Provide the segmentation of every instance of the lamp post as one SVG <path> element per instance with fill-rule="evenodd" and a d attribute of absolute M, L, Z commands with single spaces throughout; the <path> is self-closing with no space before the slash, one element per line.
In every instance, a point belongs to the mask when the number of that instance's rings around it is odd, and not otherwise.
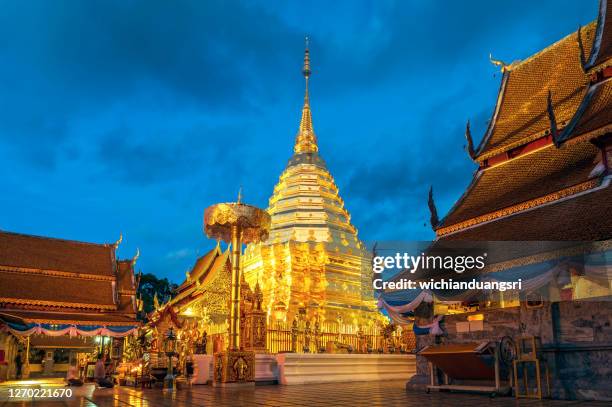
<path fill-rule="evenodd" d="M 163 391 L 173 391 L 175 384 L 175 377 L 173 374 L 172 358 L 176 351 L 176 336 L 173 331 L 172 326 L 168 331 L 164 343 L 164 350 L 168 358 L 168 362 L 167 373 L 164 379 Z"/>
<path fill-rule="evenodd" d="M 239 197 L 236 203 L 220 203 L 207 208 L 204 215 L 204 231 L 208 237 L 219 239 L 231 244 L 231 261 L 232 265 L 231 278 L 231 305 L 230 309 L 229 346 L 227 351 L 214 354 L 214 384 L 222 383 L 254 382 L 254 371 L 255 359 L 254 352 L 242 351 L 240 347 L 240 281 L 240 262 L 242 243 L 256 243 L 267 239 L 271 221 L 269 214 L 265 211 L 250 205 L 242 204 Z"/>

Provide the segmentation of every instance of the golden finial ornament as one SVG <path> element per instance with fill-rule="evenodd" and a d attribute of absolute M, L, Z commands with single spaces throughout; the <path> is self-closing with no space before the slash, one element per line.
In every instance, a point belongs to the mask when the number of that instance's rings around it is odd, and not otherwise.
<path fill-rule="evenodd" d="M 491 52 L 489 55 L 489 59 L 492 64 L 496 66 L 500 67 L 502 73 L 504 73 L 510 66 L 511 65 L 504 62 L 505 61 L 495 59 L 493 58 Z"/>
<path fill-rule="evenodd" d="M 133 267 L 136 263 L 136 262 L 138 259 L 140 255 L 139 247 L 138 249 L 137 247 L 135 255 L 132 259 L 131 262 Z"/>
<path fill-rule="evenodd" d="M 113 245 L 115 249 L 116 250 L 121 243 L 123 238 L 122 234 L 121 232 L 119 238 Z"/>
<path fill-rule="evenodd" d="M 305 87 L 304 104 L 302 110 L 302 115 L 294 149 L 295 154 L 306 153 L 314 153 L 318 152 L 317 140 L 313 129 L 312 118 L 309 101 L 309 78 L 312 72 L 310 65 L 309 47 L 310 39 L 306 35 L 305 40 L 304 65 L 303 63 L 302 73 L 305 79 Z"/>

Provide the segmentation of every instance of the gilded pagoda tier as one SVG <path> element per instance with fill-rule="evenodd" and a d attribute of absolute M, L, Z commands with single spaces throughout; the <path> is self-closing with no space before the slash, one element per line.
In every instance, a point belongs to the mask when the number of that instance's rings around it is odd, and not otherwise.
<path fill-rule="evenodd" d="M 283 243 L 261 244 L 248 246 L 245 256 L 244 267 L 245 278 L 252 285 L 259 281 L 264 298 L 263 307 L 271 318 L 289 321 L 298 316 L 317 318 L 321 321 L 334 322 L 357 325 L 368 325 L 382 318 L 375 306 L 371 289 L 370 277 L 368 272 L 371 268 L 368 256 L 364 251 L 349 251 L 341 248 L 335 243 L 310 241 L 304 242 L 288 241 Z"/>
<path fill-rule="evenodd" d="M 304 103 L 293 155 L 275 187 L 267 210 L 271 217 L 271 225 L 268 239 L 264 242 L 247 246 L 243 264 L 243 272 L 248 283 L 252 286 L 259 282 L 264 297 L 263 307 L 269 316 L 277 319 L 290 320 L 297 316 L 312 318 L 316 316 L 322 321 L 361 325 L 385 318 L 376 309 L 371 286 L 371 259 L 362 242 L 358 239 L 357 230 L 351 223 L 350 215 L 346 209 L 333 178 L 320 155 L 312 121 L 308 91 L 308 81 L 311 73 L 309 54 L 306 50 L 303 72 L 306 80 Z"/>

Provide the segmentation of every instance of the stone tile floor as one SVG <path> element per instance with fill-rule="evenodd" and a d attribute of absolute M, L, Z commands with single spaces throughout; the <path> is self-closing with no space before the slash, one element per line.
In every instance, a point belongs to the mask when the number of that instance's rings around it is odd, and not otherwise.
<path fill-rule="evenodd" d="M 594 402 L 543 400 L 518 400 L 508 397 L 489 398 L 488 396 L 453 393 L 428 393 L 417 391 L 406 392 L 403 381 L 382 382 L 325 384 L 286 386 L 277 385 L 227 389 L 199 386 L 179 390 L 171 394 L 164 394 L 160 389 L 137 389 L 125 387 L 117 387 L 113 389 L 98 389 L 91 398 L 75 397 L 69 400 L 54 401 L 42 400 L 33 403 L 0 401 L 0 406 L 7 407 L 35 405 L 36 406 L 78 406 L 82 407 L 99 406 L 136 406 L 140 407 L 189 406 L 344 406 L 358 407 L 363 406 L 417 406 L 421 407 L 456 406 L 464 406 L 475 407 L 483 405 L 498 406 L 528 406 L 532 407 L 547 406 L 578 406 L 585 405 L 595 407 L 610 406 L 610 403 Z"/>

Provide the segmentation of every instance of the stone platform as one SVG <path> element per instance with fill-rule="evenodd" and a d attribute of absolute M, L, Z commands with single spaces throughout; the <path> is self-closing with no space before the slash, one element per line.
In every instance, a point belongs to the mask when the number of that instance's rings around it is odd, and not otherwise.
<path fill-rule="evenodd" d="M 277 363 L 275 355 L 267 354 L 255 354 L 255 382 L 259 384 L 276 384 L 278 381 L 278 372 Z M 192 380 L 192 384 L 207 384 L 212 383 L 213 377 L 213 355 L 195 355 L 193 357 L 195 368 L 194 376 Z"/>
<path fill-rule="evenodd" d="M 416 359 L 414 355 L 404 354 L 301 354 L 288 353 L 277 355 L 278 371 L 278 383 L 286 385 L 318 383 L 376 381 L 410 379 L 416 372 Z"/>
<path fill-rule="evenodd" d="M 416 372 L 416 360 L 414 355 L 390 354 L 301 354 L 288 353 L 279 355 L 263 354 L 256 354 L 255 371 L 255 382 L 260 385 L 267 384 L 283 384 L 287 385 L 298 384 L 365 381 L 398 380 L 409 380 Z M 206 384 L 212 382 L 213 363 L 211 355 L 199 355 L 194 358 L 196 366 L 193 384 Z"/>

